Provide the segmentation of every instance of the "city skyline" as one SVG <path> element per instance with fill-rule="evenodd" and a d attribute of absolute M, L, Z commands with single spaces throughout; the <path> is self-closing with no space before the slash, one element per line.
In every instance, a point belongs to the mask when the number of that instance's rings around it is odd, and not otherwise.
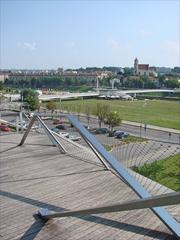
<path fill-rule="evenodd" d="M 115 66 L 126 67 L 133 67 L 134 58 L 137 57 L 140 63 L 146 63 L 152 66 L 159 66 L 172 67 L 180 65 L 180 28 L 179 24 L 180 12 L 180 1 L 83 1 L 7 1 L 1 0 L 1 44 L 0 69 L 55 69 L 59 67 L 68 68 Z"/>

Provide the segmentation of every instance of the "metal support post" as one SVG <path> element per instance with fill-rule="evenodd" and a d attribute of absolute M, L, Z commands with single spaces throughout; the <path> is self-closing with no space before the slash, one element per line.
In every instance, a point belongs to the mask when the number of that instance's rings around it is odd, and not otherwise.
<path fill-rule="evenodd" d="M 19 142 L 19 146 L 22 146 L 24 143 L 29 133 L 31 128 L 35 121 L 37 117 L 35 116 L 34 115 L 30 122 L 27 129 L 24 134 L 22 138 L 20 144 Z"/>
<path fill-rule="evenodd" d="M 66 153 L 66 151 L 64 147 L 62 145 L 55 137 L 52 133 L 51 131 L 41 119 L 38 115 L 37 118 L 44 130 L 51 141 L 52 143 L 60 149 L 61 153 Z"/>
<path fill-rule="evenodd" d="M 43 128 L 48 137 L 53 144 L 54 145 L 58 147 L 61 153 L 66 153 L 66 151 L 65 149 L 62 145 L 55 137 L 50 130 L 46 125 L 41 119 L 38 115 L 34 115 L 31 120 L 26 131 L 25 132 L 22 138 L 20 144 L 19 142 L 19 146 L 22 146 L 24 143 L 36 119 L 37 119 Z"/>
<path fill-rule="evenodd" d="M 19 115 L 20 122 L 21 130 L 21 134 L 23 131 L 23 121 L 22 110 L 20 110 Z"/>
<path fill-rule="evenodd" d="M 16 132 L 19 133 L 19 117 L 16 117 Z"/>

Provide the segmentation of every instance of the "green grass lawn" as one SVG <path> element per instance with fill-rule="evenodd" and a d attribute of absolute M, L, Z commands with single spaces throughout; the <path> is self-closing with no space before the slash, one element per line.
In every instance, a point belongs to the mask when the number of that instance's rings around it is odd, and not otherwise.
<path fill-rule="evenodd" d="M 137 142 L 143 142 L 148 140 L 140 137 L 130 136 L 126 137 L 128 138 L 119 139 L 119 143 L 113 144 L 114 145 L 103 144 L 104 148 L 108 151 L 110 151 L 114 148 L 122 145 L 123 144 L 128 144 L 134 142 L 132 143 Z"/>
<path fill-rule="evenodd" d="M 122 142 L 128 144 L 134 142 L 142 142 L 147 141 L 147 139 L 139 137 L 129 135 L 128 137 L 121 140 Z"/>
<path fill-rule="evenodd" d="M 87 100 L 76 100 L 62 101 L 61 103 L 57 103 L 58 108 L 66 109 L 70 111 L 76 111 L 78 105 L 81 107 L 81 112 L 85 112 L 87 104 L 91 109 L 92 114 L 94 108 L 97 103 L 104 103 L 109 104 L 111 109 L 119 112 L 123 120 L 126 120 L 145 123 L 168 128 L 180 129 L 180 101 L 154 100 L 140 100 L 134 101 L 112 100 L 104 100 L 91 99 Z"/>
<path fill-rule="evenodd" d="M 176 191 L 180 191 L 180 154 L 176 154 L 176 155 L 169 157 L 168 158 L 156 161 L 150 164 L 146 164 L 142 166 L 138 167 L 133 167 L 133 170 L 139 173 L 144 176 L 148 177 L 149 178 Z"/>
<path fill-rule="evenodd" d="M 111 151 L 113 147 L 112 146 L 107 144 L 103 144 L 104 147 L 107 151 Z"/>

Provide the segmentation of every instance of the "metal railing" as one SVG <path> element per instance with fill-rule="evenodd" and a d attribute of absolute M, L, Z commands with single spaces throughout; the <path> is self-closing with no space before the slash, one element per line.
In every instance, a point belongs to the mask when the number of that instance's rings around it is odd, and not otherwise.
<path fill-rule="evenodd" d="M 111 205 L 107 206 L 101 206 L 93 208 L 77 210 L 62 212 L 51 212 L 47 209 L 43 209 L 39 211 L 40 216 L 44 219 L 49 219 L 57 217 L 72 216 L 84 215 L 109 212 L 114 212 L 137 209 L 150 208 L 159 218 L 176 236 L 180 237 L 180 224 L 164 209 L 159 206 L 165 206 L 175 204 L 180 204 L 180 192 L 173 193 L 160 195 L 154 197 L 131 175 L 130 175 L 125 167 L 120 163 L 109 153 L 106 150 L 96 139 L 93 135 L 91 135 L 75 117 L 71 115 L 66 116 L 70 122 L 84 139 L 89 146 L 96 155 L 101 161 L 106 168 L 109 169 L 109 165 L 116 173 L 132 190 L 136 192 L 141 199 L 128 201 L 120 204 Z M 62 153 L 66 153 L 65 149 L 62 145 L 55 137 L 38 115 L 35 115 L 32 119 L 19 145 L 23 145 L 29 133 L 32 126 L 37 119 L 47 135 L 54 145 L 58 146 Z"/>

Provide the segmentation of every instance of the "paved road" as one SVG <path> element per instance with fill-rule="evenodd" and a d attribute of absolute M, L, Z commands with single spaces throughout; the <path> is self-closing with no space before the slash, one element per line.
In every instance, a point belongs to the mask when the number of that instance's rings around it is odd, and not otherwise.
<path fill-rule="evenodd" d="M 164 131 L 149 129 L 148 130 L 148 125 L 146 130 L 145 131 L 144 127 L 133 126 L 128 124 L 122 124 L 120 127 L 116 128 L 129 133 L 130 134 L 135 136 L 142 137 L 154 140 L 180 144 L 180 135 L 175 133 L 171 133 Z M 1 112 L 1 117 L 6 120 L 9 121 L 13 119 L 16 119 L 17 113 L 7 112 Z M 93 127 L 98 127 L 98 123 L 96 119 L 94 118 L 93 117 L 90 121 L 90 126 Z M 86 117 L 80 117 L 80 120 L 82 123 L 87 125 L 87 121 Z M 108 127 L 107 126 L 103 124 L 104 127 Z"/>
<path fill-rule="evenodd" d="M 167 142 L 180 144 L 180 135 L 175 133 L 173 133 L 169 134 L 169 132 L 163 131 L 158 130 L 148 129 L 148 125 L 146 131 L 143 126 L 142 128 L 141 128 L 137 126 L 133 126 L 128 124 L 122 124 L 120 127 L 116 128 L 129 133 L 130 134 L 136 136 L 150 139 L 159 141 L 163 141 Z M 90 126 L 94 127 L 98 127 L 98 125 L 97 120 L 93 118 L 93 119 L 90 120 Z M 80 121 L 83 123 L 87 125 L 87 119 L 81 116 Z M 107 126 L 103 124 L 103 127 L 107 127 Z"/>

